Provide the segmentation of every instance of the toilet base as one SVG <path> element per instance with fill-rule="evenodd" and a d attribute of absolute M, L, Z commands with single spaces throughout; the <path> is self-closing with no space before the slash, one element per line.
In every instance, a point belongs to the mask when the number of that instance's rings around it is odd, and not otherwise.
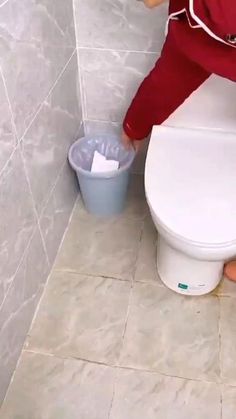
<path fill-rule="evenodd" d="M 224 264 L 224 261 L 203 261 L 192 258 L 179 251 L 169 246 L 163 238 L 159 235 L 158 239 L 157 252 L 157 267 L 159 275 L 162 281 L 167 287 L 180 294 L 196 296 L 197 295 L 203 295 L 211 292 L 217 287 L 222 277 Z"/>

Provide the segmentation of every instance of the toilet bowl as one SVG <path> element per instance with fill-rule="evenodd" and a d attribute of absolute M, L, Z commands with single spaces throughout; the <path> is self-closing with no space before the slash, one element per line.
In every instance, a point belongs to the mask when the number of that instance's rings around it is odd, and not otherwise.
<path fill-rule="evenodd" d="M 224 262 L 236 256 L 236 134 L 217 130 L 196 129 L 162 126 L 154 127 L 150 142 L 146 161 L 145 174 L 145 186 L 146 196 L 152 217 L 158 233 L 157 256 L 157 269 L 161 279 L 167 287 L 179 293 L 189 295 L 201 295 L 211 292 L 219 283 L 222 277 Z"/>

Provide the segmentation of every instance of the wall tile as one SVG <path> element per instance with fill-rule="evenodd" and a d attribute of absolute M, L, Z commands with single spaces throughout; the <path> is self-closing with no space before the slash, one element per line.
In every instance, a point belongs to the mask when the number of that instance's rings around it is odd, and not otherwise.
<path fill-rule="evenodd" d="M 0 21 L 0 34 L 6 42 L 12 40 L 48 45 L 67 46 L 75 46 L 75 32 L 73 22 L 73 7 L 72 0 L 56 0 L 56 4 L 53 0 L 10 0 L 1 8 Z"/>
<path fill-rule="evenodd" d="M 18 138 L 22 136 L 26 129 L 29 125 L 42 102 L 45 98 L 62 70 L 72 53 L 74 48 L 58 48 L 42 45 L 44 44 L 29 44 L 11 41 L 5 42 L 0 50 L 0 62 L 5 80 L 16 126 Z"/>
<path fill-rule="evenodd" d="M 167 6 L 165 5 L 155 10 L 147 10 L 142 3 L 132 0 L 75 0 L 75 15 L 77 26 L 77 38 L 79 46 L 117 49 L 128 50 L 151 51 L 160 51 L 164 38 L 165 25 L 167 17 Z"/>
<path fill-rule="evenodd" d="M 3 81 L 2 77 L 0 72 L 0 99 L 1 97 L 0 106 L 0 172 L 10 156 L 14 149 L 16 142 L 14 133 L 11 120 L 11 115 L 7 99 Z"/>
<path fill-rule="evenodd" d="M 77 63 L 76 56 L 74 56 L 68 66 L 55 88 L 43 105 L 37 117 L 25 136 L 22 144 L 24 157 L 36 206 L 39 213 L 47 199 L 52 188 L 61 169 L 67 158 L 67 152 L 70 145 L 76 138 L 81 119 L 81 111 L 78 105 L 78 100 L 76 88 L 77 72 Z"/>
<path fill-rule="evenodd" d="M 121 129 L 121 124 L 119 123 L 114 123 L 107 121 L 103 121 L 85 120 L 84 122 L 84 126 L 85 134 L 88 135 L 100 135 L 107 134 L 120 135 Z"/>
<path fill-rule="evenodd" d="M 79 107 L 76 87 L 77 75 L 77 58 L 70 59 L 75 49 L 75 37 L 72 0 L 0 0 L 0 151 L 0 211 L 1 215 L 0 238 L 0 368 L 1 372 L 0 387 L 0 403 L 3 398 L 18 358 L 49 269 L 40 234 L 38 230 L 31 196 L 22 159 L 23 155 L 37 210 L 40 211 L 46 202 L 66 160 L 68 146 L 76 136 L 82 120 L 81 111 Z M 65 169 L 45 210 L 43 227 L 49 256 L 51 261 L 63 234 L 76 196 L 75 184 L 69 172 Z M 12 154 L 17 143 L 28 130 L 25 140 L 21 142 L 18 149 Z M 36 231 L 28 251 L 26 250 L 33 232 Z M 58 79 L 67 62 L 70 62 L 62 76 Z M 53 91 L 49 93 L 55 84 Z"/>
<path fill-rule="evenodd" d="M 41 229 L 46 246 L 48 255 L 51 265 L 53 264 L 55 258 L 64 233 L 69 221 L 70 215 L 79 192 L 78 183 L 74 173 L 73 173 L 66 162 L 66 164 L 58 180 L 56 185 L 42 214 L 40 221 Z"/>
<path fill-rule="evenodd" d="M 0 210 L 1 216 L 0 239 L 0 306 L 4 298 L 18 266 L 31 236 L 35 225 L 35 218 L 30 194 L 27 182 L 23 168 L 23 163 L 18 149 L 11 158 L 0 179 Z"/>
<path fill-rule="evenodd" d="M 43 287 L 49 272 L 49 268 L 44 251 L 40 234 L 37 228 L 33 237 L 26 254 L 15 276 L 11 287 L 0 311 L 0 367 L 1 373 L 0 396 L 0 404 L 1 404 L 13 373 L 25 339 L 27 333 L 36 307 L 43 289 Z"/>
<path fill-rule="evenodd" d="M 143 79 L 152 68 L 157 58 L 156 54 L 135 53 L 123 52 L 89 50 L 83 49 L 79 51 L 82 80 L 83 92 L 85 100 L 85 119 L 99 120 L 116 122 L 120 122 L 126 112 L 131 100 Z"/>

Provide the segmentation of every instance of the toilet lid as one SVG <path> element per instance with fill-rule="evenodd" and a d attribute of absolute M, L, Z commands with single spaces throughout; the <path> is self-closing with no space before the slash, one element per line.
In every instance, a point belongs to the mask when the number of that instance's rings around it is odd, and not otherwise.
<path fill-rule="evenodd" d="M 154 128 L 149 147 L 146 163 L 145 178 L 146 196 L 152 210 L 162 226 L 174 234 L 186 240 L 207 245 L 221 245 L 236 241 L 236 133 L 226 133 L 228 132 L 172 128 L 163 126 Z"/>

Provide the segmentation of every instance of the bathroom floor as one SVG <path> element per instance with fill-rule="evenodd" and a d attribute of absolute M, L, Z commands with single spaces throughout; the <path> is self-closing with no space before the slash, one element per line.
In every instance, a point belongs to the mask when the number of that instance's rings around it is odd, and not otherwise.
<path fill-rule="evenodd" d="M 116 218 L 102 221 L 86 213 L 80 202 L 75 209 L 68 231 L 47 286 L 7 396 L 0 412 L 0 419 L 193 419 L 236 419 L 236 285 L 225 280 L 213 295 L 192 298 L 178 295 L 165 288 L 157 277 L 155 248 L 156 234 L 145 203 L 141 177 L 135 176 L 132 180 L 128 206 L 124 214 Z"/>

